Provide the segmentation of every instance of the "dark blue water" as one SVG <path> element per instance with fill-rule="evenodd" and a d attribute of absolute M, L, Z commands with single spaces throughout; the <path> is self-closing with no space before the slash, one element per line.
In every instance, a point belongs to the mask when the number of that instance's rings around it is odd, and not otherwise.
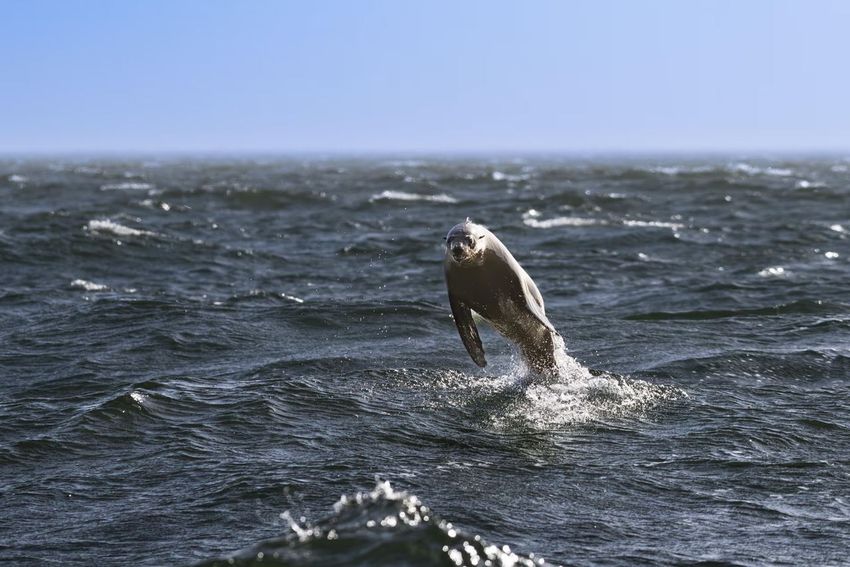
<path fill-rule="evenodd" d="M 21 564 L 486 565 L 547 563 L 573 565 L 847 565 L 850 519 L 850 161 L 843 159 L 264 159 L 168 159 L 53 159 L 0 161 L 0 560 Z M 511 346 L 490 330 L 482 331 L 490 366 L 483 372 L 468 358 L 450 318 L 442 274 L 442 236 L 467 216 L 493 230 L 534 278 L 567 345 L 566 371 L 557 380 L 531 381 Z"/>

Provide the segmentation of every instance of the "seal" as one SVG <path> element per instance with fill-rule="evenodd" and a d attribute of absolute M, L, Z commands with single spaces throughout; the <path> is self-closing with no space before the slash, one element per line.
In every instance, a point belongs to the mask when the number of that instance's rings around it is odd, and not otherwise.
<path fill-rule="evenodd" d="M 540 374 L 554 374 L 557 370 L 555 351 L 558 334 L 546 316 L 542 297 L 534 282 L 501 241 L 484 226 L 473 223 L 467 218 L 465 222 L 456 225 L 447 233 L 444 263 L 445 277 L 452 314 L 463 344 L 475 363 L 482 368 L 487 365 L 479 333 L 472 316 L 473 311 L 488 322 L 503 336 L 518 345 L 525 360 L 533 371 Z"/>

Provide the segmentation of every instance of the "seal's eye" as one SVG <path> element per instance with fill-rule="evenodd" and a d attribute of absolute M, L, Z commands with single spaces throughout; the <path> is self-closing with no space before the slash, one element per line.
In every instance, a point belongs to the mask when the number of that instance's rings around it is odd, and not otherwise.
<path fill-rule="evenodd" d="M 478 237 L 479 240 L 484 238 L 486 235 L 482 235 Z"/>

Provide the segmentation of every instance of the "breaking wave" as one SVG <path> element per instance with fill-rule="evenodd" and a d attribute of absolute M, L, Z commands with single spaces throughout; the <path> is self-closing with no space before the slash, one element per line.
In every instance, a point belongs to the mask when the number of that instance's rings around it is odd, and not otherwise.
<path fill-rule="evenodd" d="M 87 280 L 79 279 L 75 279 L 70 283 L 70 287 L 74 289 L 81 289 L 87 291 L 104 291 L 110 289 L 107 285 L 95 283 Z"/>
<path fill-rule="evenodd" d="M 112 234 L 116 236 L 151 236 L 156 234 L 154 232 L 132 228 L 115 222 L 110 220 L 90 220 L 85 228 L 91 232 Z"/>
<path fill-rule="evenodd" d="M 394 490 L 388 481 L 382 481 L 371 492 L 359 492 L 352 496 L 344 496 L 334 505 L 332 514 L 313 523 L 304 518 L 295 521 L 290 512 L 281 513 L 281 518 L 288 527 L 287 533 L 225 558 L 202 563 L 206 567 L 230 565 L 244 566 L 257 565 L 335 565 L 358 566 L 391 565 L 503 566 L 533 567 L 549 564 L 532 553 L 524 555 L 512 551 L 509 546 L 490 544 L 479 535 L 469 534 L 442 519 L 415 495 Z"/>
<path fill-rule="evenodd" d="M 409 201 L 427 201 L 441 203 L 458 203 L 457 199 L 447 194 L 426 195 L 392 190 L 386 190 L 382 192 L 374 195 L 369 200 L 372 202 L 386 200 Z"/>
<path fill-rule="evenodd" d="M 123 182 L 119 183 L 105 184 L 99 188 L 103 191 L 117 190 L 118 191 L 146 191 L 154 188 L 153 184 L 142 182 Z"/>

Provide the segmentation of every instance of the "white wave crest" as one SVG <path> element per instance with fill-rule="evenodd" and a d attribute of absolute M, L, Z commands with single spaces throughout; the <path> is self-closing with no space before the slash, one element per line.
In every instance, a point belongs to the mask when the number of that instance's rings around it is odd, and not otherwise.
<path fill-rule="evenodd" d="M 819 188 L 826 187 L 825 183 L 817 181 L 811 181 L 803 179 L 805 180 L 800 180 L 796 183 L 795 187 L 798 189 L 802 189 Z"/>
<path fill-rule="evenodd" d="M 604 221 L 590 218 L 572 217 L 559 217 L 543 220 L 532 218 L 529 214 L 529 217 L 523 219 L 523 223 L 530 227 L 545 229 L 556 227 L 567 226 L 576 227 L 607 224 Z"/>
<path fill-rule="evenodd" d="M 612 223 L 606 220 L 580 217 L 557 217 L 543 220 L 539 219 L 540 213 L 533 209 L 531 209 L 523 214 L 523 223 L 528 226 L 534 228 L 548 229 L 558 227 L 578 227 L 600 225 L 609 225 Z M 675 231 L 684 228 L 684 224 L 672 222 L 636 220 L 626 219 L 619 222 L 625 227 L 654 228 L 668 228 Z"/>
<path fill-rule="evenodd" d="M 99 168 L 91 166 L 79 165 L 81 166 L 74 167 L 73 172 L 78 174 L 89 175 L 101 175 L 103 172 L 103 170 Z"/>
<path fill-rule="evenodd" d="M 104 233 L 110 233 L 119 236 L 148 236 L 156 234 L 154 232 L 131 228 L 109 220 L 94 219 L 96 220 L 90 220 L 85 228 L 91 232 Z"/>
<path fill-rule="evenodd" d="M 458 203 L 457 199 L 447 194 L 427 195 L 391 190 L 386 190 L 369 198 L 370 202 L 385 200 L 414 201 L 425 201 L 443 203 Z"/>
<path fill-rule="evenodd" d="M 764 170 L 765 175 L 784 177 L 787 177 L 793 175 L 793 170 L 786 168 L 781 168 L 769 167 Z"/>
<path fill-rule="evenodd" d="M 793 175 L 794 171 L 788 168 L 767 167 L 765 168 L 754 166 L 750 164 L 741 162 L 742 163 L 731 164 L 727 169 L 733 173 L 741 173 L 752 176 L 763 175 L 782 177 L 787 177 Z"/>
<path fill-rule="evenodd" d="M 70 287 L 76 289 L 82 289 L 86 291 L 100 291 L 109 290 L 108 286 L 81 279 L 75 279 L 70 283 Z"/>
<path fill-rule="evenodd" d="M 14 183 L 26 183 L 28 180 L 28 178 L 24 176 L 16 174 L 13 174 L 8 177 L 8 181 Z"/>
<path fill-rule="evenodd" d="M 670 176 L 674 176 L 688 174 L 692 174 L 707 173 L 713 171 L 715 167 L 709 166 L 658 166 L 646 168 L 645 170 L 652 173 L 656 173 Z"/>
<path fill-rule="evenodd" d="M 624 220 L 622 225 L 629 227 L 644 227 L 667 228 L 674 230 L 679 230 L 684 228 L 684 224 L 671 222 L 657 221 L 629 220 Z"/>
<path fill-rule="evenodd" d="M 542 558 L 531 554 L 524 556 L 513 552 L 508 545 L 499 546 L 487 543 L 481 536 L 465 533 L 450 522 L 441 519 L 414 495 L 394 490 L 388 481 L 378 481 L 375 490 L 342 496 L 333 507 L 333 515 L 311 524 L 303 515 L 296 520 L 290 511 L 279 514 L 291 531 L 282 538 L 271 540 L 232 556 L 226 561 L 233 564 L 236 558 L 251 564 L 262 562 L 266 556 L 274 558 L 273 563 L 287 564 L 302 563 L 305 556 L 322 559 L 322 553 L 306 555 L 307 551 L 320 549 L 313 544 L 320 541 L 321 550 L 350 554 L 351 545 L 359 539 L 365 540 L 366 549 L 376 550 L 384 546 L 397 547 L 397 541 L 408 541 L 414 536 L 423 557 L 432 557 L 431 563 L 453 565 L 531 567 L 549 564 Z"/>
<path fill-rule="evenodd" d="M 166 212 L 171 211 L 173 206 L 168 203 L 163 201 L 156 202 L 152 199 L 145 199 L 139 202 L 140 205 L 149 208 L 158 208 Z"/>
<path fill-rule="evenodd" d="M 766 268 L 759 271 L 758 275 L 762 277 L 784 277 L 788 275 L 788 273 L 783 266 L 771 266 Z"/>
<path fill-rule="evenodd" d="M 120 182 L 122 183 L 105 184 L 100 187 L 101 191 L 119 190 L 128 191 L 134 191 L 136 190 L 141 191 L 153 189 L 154 185 L 142 182 Z"/>
<path fill-rule="evenodd" d="M 528 180 L 530 176 L 529 174 L 509 174 L 499 171 L 493 171 L 491 175 L 493 181 L 503 181 L 514 182 Z"/>

